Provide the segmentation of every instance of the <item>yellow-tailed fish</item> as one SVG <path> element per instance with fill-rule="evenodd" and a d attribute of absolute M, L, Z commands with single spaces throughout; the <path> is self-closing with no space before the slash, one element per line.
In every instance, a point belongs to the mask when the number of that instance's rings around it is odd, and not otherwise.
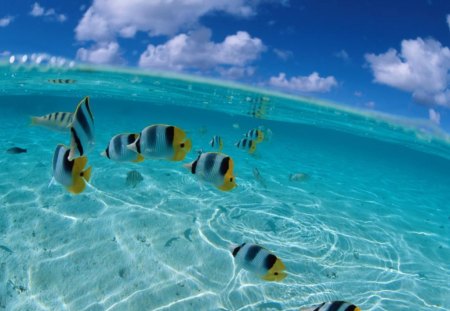
<path fill-rule="evenodd" d="M 212 148 L 215 148 L 219 150 L 220 152 L 223 148 L 223 141 L 221 137 L 216 135 L 215 136 L 214 135 L 209 143 Z"/>
<path fill-rule="evenodd" d="M 210 152 L 201 153 L 196 160 L 191 163 L 183 165 L 187 168 L 201 180 L 212 184 L 222 191 L 229 191 L 236 187 L 235 177 L 233 173 L 234 165 L 232 158 L 222 153 Z"/>
<path fill-rule="evenodd" d="M 247 132 L 244 136 L 258 143 L 262 142 L 264 139 L 264 134 L 262 130 L 258 129 L 251 129 L 251 130 Z"/>
<path fill-rule="evenodd" d="M 144 160 L 144 157 L 140 154 L 134 151 L 127 148 L 127 145 L 132 144 L 139 136 L 139 134 L 133 133 L 129 134 L 130 133 L 119 134 L 114 136 L 110 141 L 106 149 L 100 154 L 112 160 L 122 162 L 128 161 L 135 162 L 140 162 Z"/>
<path fill-rule="evenodd" d="M 255 244 L 244 243 L 239 246 L 232 246 L 231 248 L 232 254 L 237 264 L 241 266 L 245 269 L 259 275 L 263 279 L 267 281 L 282 281 L 287 275 L 284 271 L 286 268 L 282 261 L 276 256 L 266 249 L 260 246 Z"/>
<path fill-rule="evenodd" d="M 55 181 L 63 185 L 70 192 L 76 194 L 81 193 L 85 189 L 86 183 L 90 180 L 91 172 L 91 167 L 84 169 L 87 163 L 87 157 L 83 156 L 70 161 L 68 158 L 70 150 L 66 146 L 59 144 L 56 148 L 54 153 L 53 160 L 53 177 Z"/>
<path fill-rule="evenodd" d="M 362 310 L 358 307 L 350 303 L 343 301 L 332 301 L 330 302 L 325 302 L 311 307 L 305 308 L 301 308 L 300 311 L 360 311 Z"/>
<path fill-rule="evenodd" d="M 69 156 L 69 160 L 72 160 L 80 156 L 84 155 L 92 148 L 95 143 L 94 132 L 94 120 L 93 115 L 90 108 L 89 101 L 89 97 L 84 97 L 77 106 L 76 110 L 73 117 L 73 122 L 70 128 L 71 136 L 70 152 Z"/>
<path fill-rule="evenodd" d="M 143 129 L 136 141 L 126 147 L 142 155 L 146 158 L 163 159 L 174 161 L 180 161 L 184 159 L 187 153 L 191 150 L 192 144 L 191 140 L 186 138 L 186 133 L 178 127 L 167 125 L 158 124 L 149 126 Z"/>
<path fill-rule="evenodd" d="M 255 152 L 256 150 L 256 142 L 250 139 L 246 138 L 243 138 L 234 144 L 234 145 L 240 149 L 247 150 L 247 152 L 251 154 Z"/>
<path fill-rule="evenodd" d="M 62 131 L 69 131 L 72 124 L 73 118 L 73 113 L 69 112 L 56 112 L 41 116 L 35 116 L 31 117 L 31 125 L 43 126 L 53 130 Z"/>

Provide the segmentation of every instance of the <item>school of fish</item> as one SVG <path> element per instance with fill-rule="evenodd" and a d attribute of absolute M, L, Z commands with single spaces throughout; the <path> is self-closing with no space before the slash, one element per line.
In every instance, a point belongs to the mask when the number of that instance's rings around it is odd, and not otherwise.
<path fill-rule="evenodd" d="M 93 148 L 95 144 L 94 118 L 90 105 L 89 97 L 84 97 L 78 104 L 74 112 L 55 112 L 42 116 L 31 117 L 31 124 L 70 133 L 70 142 L 69 146 L 58 144 L 54 152 L 52 164 L 53 174 L 51 183 L 55 182 L 63 186 L 72 194 L 79 194 L 84 190 L 91 177 L 92 167 L 87 167 L 88 159 L 87 155 Z M 173 162 L 183 161 L 192 148 L 192 140 L 186 136 L 186 132 L 176 126 L 163 124 L 154 124 L 146 127 L 138 133 L 119 133 L 111 138 L 101 155 L 112 161 L 121 162 L 141 162 L 147 159 L 160 159 Z M 224 147 L 223 139 L 219 135 L 214 135 L 209 143 L 210 147 L 218 151 L 208 152 L 200 151 L 196 159 L 183 165 L 187 169 L 201 181 L 209 184 L 222 191 L 229 191 L 237 187 L 234 171 L 234 162 L 231 157 L 221 152 Z M 239 245 L 230 245 L 231 254 L 237 266 L 256 275 L 266 281 L 280 282 L 287 277 L 286 267 L 280 258 L 264 247 L 253 243 L 243 243 Z M 254 154 L 258 144 L 262 143 L 272 133 L 259 128 L 248 130 L 234 145 L 239 149 L 245 150 L 250 154 Z M 362 311 L 358 306 L 342 301 L 329 301 L 307 308 L 299 309 L 305 311 Z M 134 170 L 128 173 L 126 183 L 134 188 L 143 178 L 141 174 Z M 266 186 L 259 172 L 256 168 L 252 171 L 256 179 Z M 23 149 L 17 147 L 7 150 L 11 153 L 21 153 Z M 298 180 L 302 179 L 295 174 L 290 176 L 290 180 Z M 51 83 L 73 83 L 65 81 L 52 80 Z"/>

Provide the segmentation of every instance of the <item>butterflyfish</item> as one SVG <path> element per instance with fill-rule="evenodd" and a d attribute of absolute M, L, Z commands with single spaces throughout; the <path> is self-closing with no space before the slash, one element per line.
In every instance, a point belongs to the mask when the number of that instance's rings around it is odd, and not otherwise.
<path fill-rule="evenodd" d="M 84 190 L 86 186 L 86 182 L 90 181 L 91 171 L 91 167 L 85 169 L 88 160 L 86 156 L 79 157 L 73 160 L 69 160 L 69 156 L 70 150 L 66 146 L 59 144 L 56 148 L 54 153 L 53 160 L 53 177 L 55 181 L 62 185 L 70 192 L 74 194 L 80 193 Z"/>
<path fill-rule="evenodd" d="M 275 255 L 263 247 L 255 244 L 248 243 L 244 243 L 239 246 L 232 246 L 232 254 L 237 264 L 245 269 L 258 275 L 263 279 L 267 281 L 282 281 L 287 275 L 284 271 L 286 268 L 282 261 Z"/>
<path fill-rule="evenodd" d="M 233 173 L 234 165 L 232 158 L 222 153 L 209 152 L 199 154 L 196 160 L 191 163 L 183 165 L 201 180 L 212 184 L 219 189 L 223 191 L 229 191 L 236 187 L 235 177 Z"/>
<path fill-rule="evenodd" d="M 187 153 L 191 150 L 192 144 L 191 140 L 186 137 L 186 133 L 181 129 L 175 126 L 159 124 L 153 125 L 147 127 L 142 130 L 138 138 L 126 147 L 140 154 L 145 158 L 164 159 L 172 161 L 180 161 L 184 159 Z"/>
<path fill-rule="evenodd" d="M 76 110 L 73 117 L 73 122 L 70 128 L 71 138 L 69 160 L 71 160 L 84 155 L 92 148 L 95 143 L 94 132 L 94 120 L 93 115 L 90 108 L 89 101 L 90 103 L 89 97 L 84 97 L 77 106 Z"/>
<path fill-rule="evenodd" d="M 134 151 L 127 148 L 127 145 L 132 144 L 139 136 L 139 134 L 133 133 L 128 133 L 124 134 L 119 134 L 112 137 L 108 145 L 105 150 L 100 154 L 110 159 L 115 161 L 124 162 L 140 162 L 144 160 L 144 157 L 140 154 Z"/>

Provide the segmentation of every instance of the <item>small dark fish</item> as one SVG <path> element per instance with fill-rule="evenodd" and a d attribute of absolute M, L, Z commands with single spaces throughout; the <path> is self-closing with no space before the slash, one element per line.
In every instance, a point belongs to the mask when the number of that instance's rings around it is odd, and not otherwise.
<path fill-rule="evenodd" d="M 143 177 L 138 171 L 134 170 L 131 171 L 127 173 L 126 182 L 127 185 L 132 187 L 135 188 L 139 183 L 143 181 Z"/>
<path fill-rule="evenodd" d="M 188 228 L 190 229 L 186 229 L 184 232 L 184 237 L 191 242 L 192 242 L 191 236 L 192 230 L 193 229 Z"/>
<path fill-rule="evenodd" d="M 55 84 L 72 84 L 76 83 L 76 80 L 70 79 L 49 79 L 48 82 Z"/>
<path fill-rule="evenodd" d="M 1 249 L 7 252 L 12 253 L 14 252 L 9 248 L 3 245 L 0 245 L 0 249 Z"/>
<path fill-rule="evenodd" d="M 170 247 L 174 241 L 179 240 L 179 237 L 175 237 L 170 239 L 165 243 L 164 247 Z"/>
<path fill-rule="evenodd" d="M 27 151 L 27 149 L 25 149 L 18 147 L 12 147 L 7 150 L 7 153 L 13 154 L 26 153 Z"/>

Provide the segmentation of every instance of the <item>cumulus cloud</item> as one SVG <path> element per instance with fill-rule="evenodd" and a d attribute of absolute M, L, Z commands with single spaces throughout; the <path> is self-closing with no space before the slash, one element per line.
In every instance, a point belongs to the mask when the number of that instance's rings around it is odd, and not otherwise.
<path fill-rule="evenodd" d="M 76 28 L 76 38 L 79 40 L 92 40 L 101 42 L 110 41 L 117 36 L 126 37 L 133 37 L 137 31 L 141 31 L 148 32 L 151 36 L 162 35 L 173 35 L 181 30 L 184 30 L 197 24 L 199 18 L 204 15 L 215 12 L 225 12 L 233 15 L 246 17 L 254 14 L 252 6 L 255 1 L 247 0 L 230 0 L 196 1 L 189 0 L 167 1 L 157 0 L 153 1 L 143 0 L 94 0 L 93 3 L 86 12 Z"/>
<path fill-rule="evenodd" d="M 6 16 L 2 18 L 0 18 L 0 27 L 5 27 L 9 25 L 14 19 L 14 17 L 12 16 Z"/>
<path fill-rule="evenodd" d="M 78 49 L 76 57 L 81 61 L 84 62 L 98 64 L 104 64 L 121 63 L 122 61 L 119 51 L 119 46 L 117 42 L 108 42 L 106 43 L 100 43 L 89 49 L 83 48 Z"/>
<path fill-rule="evenodd" d="M 63 14 L 56 13 L 56 12 L 53 8 L 47 9 L 43 7 L 37 2 L 35 2 L 32 7 L 31 12 L 30 10 L 30 15 L 36 17 L 47 17 L 51 20 L 55 20 L 61 22 L 67 21 L 67 17 Z"/>
<path fill-rule="evenodd" d="M 430 108 L 429 111 L 429 119 L 434 123 L 439 125 L 440 123 L 440 114 L 436 111 L 434 109 Z"/>
<path fill-rule="evenodd" d="M 373 72 L 375 82 L 387 85 L 404 91 L 411 92 L 414 99 L 419 102 L 428 103 L 433 103 L 443 105 L 450 105 L 449 75 L 450 65 L 450 48 L 441 46 L 441 43 L 433 39 L 422 40 L 420 37 L 415 40 L 403 40 L 401 44 L 401 53 L 391 48 L 386 53 L 377 55 L 373 54 L 366 54 L 365 57 L 369 64 Z"/>
<path fill-rule="evenodd" d="M 337 81 L 333 76 L 329 76 L 325 78 L 319 76 L 318 72 L 314 72 L 308 76 L 302 76 L 292 77 L 289 79 L 287 79 L 285 73 L 281 73 L 276 77 L 270 77 L 269 84 L 273 86 L 293 91 L 306 92 L 327 92 L 331 90 L 331 88 L 337 86 Z"/>
<path fill-rule="evenodd" d="M 446 20 L 449 27 L 450 30 L 450 14 L 448 14 Z"/>
<path fill-rule="evenodd" d="M 265 47 L 260 39 L 251 37 L 246 31 L 238 31 L 236 34 L 227 36 L 223 42 L 217 43 L 211 41 L 211 30 L 204 28 L 186 34 L 180 34 L 174 37 L 165 43 L 157 46 L 150 44 L 145 51 L 141 55 L 139 61 L 139 66 L 148 68 L 174 70 L 178 71 L 189 70 L 207 70 L 214 69 L 219 70 L 218 66 L 227 66 L 229 75 L 249 74 L 253 71 L 246 67 L 252 62 L 258 58 L 265 49 Z M 221 73 L 226 73 L 225 67 L 220 67 Z"/>

